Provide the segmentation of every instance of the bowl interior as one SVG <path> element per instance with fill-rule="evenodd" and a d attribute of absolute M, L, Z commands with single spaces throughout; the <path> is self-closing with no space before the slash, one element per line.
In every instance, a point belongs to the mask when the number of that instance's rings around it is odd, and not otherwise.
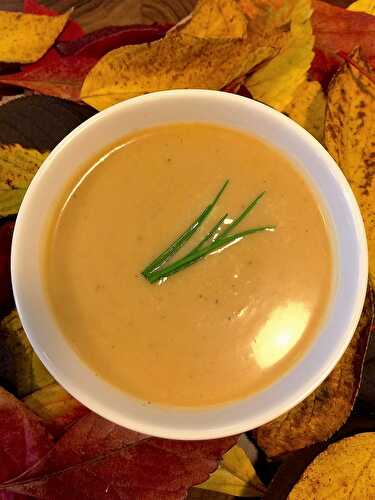
<path fill-rule="evenodd" d="M 366 291 L 367 279 L 367 246 L 362 219 L 354 197 L 344 177 L 334 161 L 323 147 L 308 133 L 286 117 L 266 106 L 246 98 L 220 92 L 197 90 L 183 90 L 151 94 L 126 101 L 96 115 L 76 129 L 55 148 L 35 177 L 26 195 L 17 219 L 12 248 L 12 279 L 17 308 L 26 332 L 35 350 L 52 375 L 75 397 L 91 409 L 106 418 L 131 429 L 157 436 L 178 439 L 206 439 L 235 434 L 258 426 L 280 415 L 298 403 L 320 384 L 332 369 L 349 343 L 360 316 Z M 336 269 L 337 281 L 327 317 L 319 334 L 307 354 L 282 378 L 267 389 L 246 399 L 224 406 L 199 410 L 185 410 L 159 407 L 145 404 L 128 396 L 96 376 L 78 357 L 60 332 L 46 300 L 42 279 L 41 253 L 43 240 L 50 215 L 67 182 L 82 164 L 99 151 L 128 133 L 154 125 L 188 121 L 216 123 L 250 132 L 264 140 L 291 157 L 308 179 L 322 201 L 331 224 L 336 250 Z"/>

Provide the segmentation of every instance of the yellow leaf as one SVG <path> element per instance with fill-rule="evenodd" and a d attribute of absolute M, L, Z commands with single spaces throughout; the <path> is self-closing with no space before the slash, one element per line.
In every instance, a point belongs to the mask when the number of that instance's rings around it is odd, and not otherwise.
<path fill-rule="evenodd" d="M 27 407 L 40 417 L 53 435 L 59 435 L 73 422 L 88 412 L 84 406 L 76 400 L 62 387 L 58 383 L 54 382 L 47 385 L 27 396 L 23 400 Z"/>
<path fill-rule="evenodd" d="M 18 397 L 22 397 L 54 381 L 52 377 L 45 368 L 33 350 L 22 327 L 17 311 L 13 310 L 10 314 L 3 319 L 0 324 L 0 358 L 3 360 L 0 367 L 0 378 L 6 381 L 8 385 L 12 387 Z"/>
<path fill-rule="evenodd" d="M 361 319 L 351 342 L 338 364 L 324 382 L 308 397 L 287 413 L 255 430 L 254 435 L 258 444 L 269 457 L 276 457 L 311 445 L 328 439 L 345 423 L 351 412 L 360 384 L 363 364 L 369 337 L 373 323 L 373 293 L 369 287 Z"/>
<path fill-rule="evenodd" d="M 36 61 L 41 58 L 52 45 L 57 37 L 63 29 L 69 17 L 70 12 L 57 16 L 44 16 L 11 12 L 0 11 L 0 61 L 11 63 L 31 63 Z"/>
<path fill-rule="evenodd" d="M 297 88 L 292 100 L 284 111 L 288 116 L 299 124 L 314 136 L 318 140 L 322 143 L 324 129 L 325 115 L 327 100 L 319 82 L 305 81 Z"/>
<path fill-rule="evenodd" d="M 357 0 L 348 7 L 348 10 L 355 11 L 363 12 L 368 14 L 375 15 L 375 0 Z"/>
<path fill-rule="evenodd" d="M 252 74 L 247 80 L 246 85 L 254 98 L 267 104 L 280 111 L 284 110 L 291 101 L 299 85 L 305 81 L 308 70 L 314 56 L 313 50 L 314 40 L 310 18 L 312 13 L 311 0 L 298 0 L 291 13 L 290 21 L 291 25 L 286 44 L 282 49 L 279 54 Z"/>
<path fill-rule="evenodd" d="M 371 500 L 375 498 L 375 432 L 359 434 L 342 440 L 331 445 L 312 462 L 307 468 L 299 481 L 288 496 L 288 500 L 318 500 L 322 499 L 347 500 Z"/>
<path fill-rule="evenodd" d="M 238 3 L 241 9 L 253 23 L 255 22 L 259 28 L 266 29 L 271 29 L 285 25 L 290 21 L 293 10 L 295 7 L 299 0 L 238 0 Z"/>
<path fill-rule="evenodd" d="M 271 40 L 259 37 L 251 41 L 239 39 L 230 39 L 198 38 L 176 32 L 165 38 L 148 45 L 128 46 L 117 49 L 104 56 L 88 75 L 84 82 L 81 93 L 81 98 L 87 103 L 100 110 L 134 96 L 161 90 L 191 88 L 220 89 L 243 74 L 247 73 L 249 69 L 276 52 Z"/>
<path fill-rule="evenodd" d="M 26 149 L 19 145 L 6 145 L 0 147 L 0 217 L 15 214 L 17 213 L 27 188 L 38 169 L 49 153 L 41 153 L 33 149 Z"/>
<path fill-rule="evenodd" d="M 369 79 L 375 79 L 375 73 L 361 57 L 358 49 L 350 57 L 353 61 L 365 74 L 362 73 L 352 65 L 345 64 L 333 79 L 329 88 L 326 124 L 324 137 L 326 146 L 329 152 L 337 162 L 345 175 L 351 186 L 359 204 L 366 228 L 369 252 L 369 267 L 371 279 L 375 282 L 375 161 L 375 83 Z M 366 77 L 366 73 L 371 77 Z"/>
<path fill-rule="evenodd" d="M 183 32 L 190 35 L 205 38 L 211 37 L 218 38 L 246 38 L 248 25 L 246 17 L 235 0 L 200 0 L 197 5 L 189 22 L 183 26 Z"/>
<path fill-rule="evenodd" d="M 197 488 L 210 490 L 237 496 L 246 497 L 260 497 L 264 495 L 265 490 L 264 486 L 258 477 L 252 464 L 245 452 L 240 446 L 236 445 L 224 455 L 221 463 L 216 471 L 212 474 L 208 480 L 197 487 Z"/>

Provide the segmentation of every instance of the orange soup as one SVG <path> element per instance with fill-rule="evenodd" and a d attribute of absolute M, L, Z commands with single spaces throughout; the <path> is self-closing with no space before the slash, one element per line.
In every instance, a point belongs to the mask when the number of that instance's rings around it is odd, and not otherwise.
<path fill-rule="evenodd" d="M 150 403 L 182 407 L 200 407 L 220 404 L 246 397 L 265 388 L 280 378 L 304 355 L 316 336 L 329 304 L 333 278 L 332 246 L 329 231 L 317 197 L 290 159 L 257 138 L 238 131 L 209 124 L 187 124 L 181 123 L 144 130 L 125 137 L 85 165 L 79 176 L 71 181 L 57 207 L 45 245 L 45 280 L 50 302 L 61 331 L 83 361 L 100 377 L 127 393 Z M 214 199 L 227 180 L 223 192 L 199 226 L 170 259 L 150 273 L 160 272 L 153 283 L 141 273 L 188 228 Z M 171 275 L 162 276 L 168 266 L 179 266 L 186 255 L 197 255 L 197 245 L 207 236 L 198 249 L 207 253 Z M 235 228 L 229 228 L 251 201 L 264 194 Z M 259 227 L 266 228 L 229 241 L 228 236 Z"/>

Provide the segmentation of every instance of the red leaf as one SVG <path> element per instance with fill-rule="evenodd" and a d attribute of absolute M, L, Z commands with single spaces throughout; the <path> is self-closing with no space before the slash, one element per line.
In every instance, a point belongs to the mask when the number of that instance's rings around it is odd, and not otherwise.
<path fill-rule="evenodd" d="M 173 25 L 162 25 L 154 24 L 152 25 L 109 26 L 90 33 L 77 40 L 66 42 L 61 42 L 57 44 L 57 50 L 63 55 L 76 55 L 100 58 L 109 51 L 115 48 L 125 45 L 148 43 L 162 38 L 171 27 Z"/>
<path fill-rule="evenodd" d="M 375 68 L 375 16 L 364 13 L 351 11 L 331 5 L 319 0 L 314 0 L 313 5 L 314 9 L 312 19 L 313 29 L 315 37 L 315 50 L 316 54 L 310 72 L 311 77 L 321 82 L 325 85 L 343 61 L 336 57 L 337 53 L 344 52 L 347 56 L 355 48 L 361 46 L 363 56 L 368 59 L 369 63 Z"/>
<path fill-rule="evenodd" d="M 235 437 L 216 440 L 194 442 L 163 440 L 142 435 L 113 424 L 94 414 L 84 417 L 67 432 L 44 459 L 16 480 L 3 487 L 7 490 L 16 493 L 35 496 L 43 499 L 68 500 L 98 500 L 112 498 L 125 498 L 141 500 L 178 500 L 185 497 L 189 488 L 206 480 L 209 474 L 215 470 L 221 457 L 236 441 Z"/>
<path fill-rule="evenodd" d="M 38 418 L 31 413 L 24 405 L 9 393 L 0 387 L 0 482 L 6 481 L 17 476 L 40 460 L 50 450 L 53 445 L 52 439 Z"/>
<path fill-rule="evenodd" d="M 70 20 L 66 25 L 63 31 L 60 35 L 57 40 L 60 41 L 67 41 L 74 40 L 83 36 L 84 32 L 80 25 L 77 22 Z M 59 14 L 57 12 L 43 5 L 39 4 L 37 0 L 24 0 L 24 13 L 40 15 L 54 16 Z"/>
<path fill-rule="evenodd" d="M 330 56 L 318 49 L 315 49 L 315 55 L 309 71 L 311 79 L 319 81 L 322 85 L 326 90 L 331 79 L 342 63 L 341 59 L 335 56 Z"/>
<path fill-rule="evenodd" d="M 0 314 L 5 315 L 9 310 L 13 303 L 13 296 L 10 269 L 10 259 L 11 245 L 14 227 L 14 222 L 6 222 L 0 226 Z"/>
<path fill-rule="evenodd" d="M 17 73 L 0 77 L 0 82 L 6 84 L 10 84 L 33 90 L 43 94 L 49 95 L 71 100 L 79 100 L 81 87 L 86 76 L 97 60 L 93 58 L 89 58 L 77 56 L 71 56 L 63 57 L 54 49 L 50 49 L 40 60 L 33 64 L 25 65 L 21 71 Z"/>

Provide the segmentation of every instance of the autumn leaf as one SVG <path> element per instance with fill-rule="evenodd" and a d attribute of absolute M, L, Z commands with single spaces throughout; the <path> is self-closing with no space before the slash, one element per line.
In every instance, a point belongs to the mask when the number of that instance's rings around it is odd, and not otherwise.
<path fill-rule="evenodd" d="M 313 4 L 314 10 L 312 18 L 313 31 L 315 36 L 315 56 L 310 71 L 311 78 L 319 80 L 325 87 L 334 73 L 341 65 L 343 61 L 337 55 L 341 53 L 349 54 L 354 49 L 360 46 L 363 54 L 375 70 L 375 17 L 362 12 L 355 12 L 331 5 L 325 2 L 317 0 L 313 0 Z"/>
<path fill-rule="evenodd" d="M 189 23 L 180 30 L 172 31 L 163 39 L 147 45 L 142 45 L 123 47 L 113 51 L 104 56 L 88 75 L 82 87 L 81 97 L 84 101 L 98 109 L 103 109 L 116 103 L 134 96 L 161 90 L 184 88 L 222 89 L 232 81 L 245 74 L 253 67 L 276 53 L 281 35 L 277 30 L 272 33 L 255 34 L 251 37 L 239 38 L 216 38 L 212 36 L 205 38 L 199 37 L 196 29 L 194 37 L 189 32 Z M 192 16 L 190 23 L 195 23 L 195 16 L 199 16 L 199 11 Z M 214 22 L 215 27 L 221 24 Z M 243 19 L 241 11 L 238 15 Z M 230 26 L 235 26 L 234 20 Z"/>
<path fill-rule="evenodd" d="M 366 228 L 369 252 L 369 266 L 371 279 L 375 282 L 375 145 L 375 73 L 362 58 L 360 53 L 357 49 L 350 57 L 353 64 L 346 63 L 330 84 L 328 98 L 327 116 L 325 128 L 325 143 L 329 152 L 340 166 L 351 186 L 359 204 Z M 361 69 L 363 73 L 358 70 L 355 66 Z M 372 76 L 374 81 L 369 80 Z"/>
<path fill-rule="evenodd" d="M 30 63 L 34 62 L 41 58 L 52 45 L 58 36 L 62 31 L 69 17 L 70 11 L 62 15 L 52 17 L 1 11 L 0 12 L 0 61 L 5 62 Z"/>
<path fill-rule="evenodd" d="M 327 100 L 325 95 L 319 82 L 305 81 L 297 88 L 290 103 L 284 110 L 285 114 L 295 121 L 309 132 L 319 141 L 323 143 L 323 138 Z"/>
<path fill-rule="evenodd" d="M 312 13 L 311 0 L 299 0 L 295 5 L 290 15 L 290 31 L 286 42 L 279 53 L 272 59 L 251 75 L 246 82 L 247 87 L 254 98 L 267 104 L 278 110 L 283 111 L 291 101 L 298 87 L 303 83 L 305 79 L 314 56 L 313 50 L 314 40 L 310 18 Z"/>
<path fill-rule="evenodd" d="M 197 488 L 211 490 L 241 497 L 262 497 L 266 489 L 258 477 L 254 468 L 246 453 L 240 446 L 236 445 L 225 454 L 222 459 L 217 470 L 211 474 L 208 480 L 198 486 Z"/>
<path fill-rule="evenodd" d="M 348 10 L 352 11 L 361 12 L 373 15 L 375 15 L 375 0 L 358 0 L 354 2 L 348 7 Z"/>
<path fill-rule="evenodd" d="M 106 28 L 97 32 L 91 33 L 79 39 L 69 42 L 60 42 L 58 51 L 54 48 L 47 52 L 45 56 L 33 64 L 25 65 L 22 70 L 16 73 L 0 77 L 0 83 L 19 86 L 45 94 L 75 101 L 79 101 L 81 88 L 84 80 L 90 70 L 105 53 L 126 44 L 149 42 L 159 38 L 165 34 L 166 29 L 161 27 L 140 26 L 136 28 L 126 27 Z M 61 56 L 60 51 L 66 51 L 69 55 Z"/>
<path fill-rule="evenodd" d="M 69 19 L 64 27 L 64 28 L 56 40 L 58 42 L 65 42 L 72 41 L 84 36 L 84 32 L 82 28 L 76 21 Z M 23 11 L 27 14 L 31 14 L 49 16 L 56 16 L 59 14 L 57 12 L 41 4 L 36 0 L 24 0 L 24 6 Z"/>
<path fill-rule="evenodd" d="M 274 457 L 306 447 L 318 442 L 327 440 L 344 424 L 350 414 L 357 395 L 361 379 L 363 363 L 372 326 L 374 313 L 373 292 L 369 288 L 365 304 L 359 324 L 351 342 L 338 364 L 324 382 L 308 397 L 287 413 L 255 430 L 254 435 L 259 446 L 264 450 L 268 457 Z"/>
<path fill-rule="evenodd" d="M 238 4 L 235 0 L 200 0 L 197 5 L 191 18 L 187 24 L 183 29 L 184 33 L 203 38 L 208 38 L 212 37 L 221 39 L 226 38 L 247 38 L 248 23 L 245 15 Z"/>
<path fill-rule="evenodd" d="M 27 188 L 38 169 L 42 163 L 47 157 L 48 153 L 41 153 L 33 149 L 26 149 L 17 144 L 11 145 L 0 146 L 0 217 L 17 213 Z"/>
<path fill-rule="evenodd" d="M 24 398 L 23 401 L 28 408 L 35 414 L 40 417 L 46 427 L 53 436 L 59 436 L 65 432 L 68 427 L 90 411 L 71 396 L 65 389 L 55 382 L 45 386 L 40 389 L 35 391 Z"/>
<path fill-rule="evenodd" d="M 142 500 L 177 500 L 185 498 L 187 491 L 192 485 L 202 482 L 215 469 L 222 455 L 235 444 L 237 438 L 229 438 L 205 441 L 173 441 L 148 437 L 123 428 L 91 413 L 72 426 L 62 437 L 51 451 L 37 464 L 15 480 L 0 487 L 0 490 L 38 497 L 43 499 L 70 500 L 118 498 L 142 498 Z"/>
<path fill-rule="evenodd" d="M 21 71 L 13 74 L 1 76 L 0 83 L 8 84 L 30 89 L 44 94 L 71 100 L 78 101 L 80 97 L 80 93 L 83 81 L 90 70 L 97 62 L 96 58 L 80 56 L 70 56 L 62 57 L 54 48 L 37 62 L 23 67 Z"/>
<path fill-rule="evenodd" d="M 331 445 L 310 464 L 288 497 L 289 500 L 324 499 L 334 498 L 338 500 L 354 499 L 363 500 L 369 500 L 375 498 L 375 433 L 363 433 L 342 440 Z"/>
<path fill-rule="evenodd" d="M 14 221 L 7 221 L 0 226 L 0 318 L 5 314 L 7 314 L 9 309 L 13 303 L 13 298 L 10 268 L 10 257 L 12 237 L 14 228 Z M 1 367 L 5 362 L 0 352 L 0 373 L 1 371 Z"/>
<path fill-rule="evenodd" d="M 11 313 L 2 320 L 0 324 L 0 357 L 2 360 L 0 367 L 0 379 L 3 384 L 11 388 L 14 393 L 19 397 L 23 397 L 44 386 L 54 382 L 54 380 L 39 359 L 33 350 L 22 327 L 17 311 L 14 309 Z"/>
<path fill-rule="evenodd" d="M 16 398 L 0 387 L 0 483 L 2 483 L 16 477 L 39 461 L 50 450 L 53 445 L 53 440 L 37 417 L 35 416 L 20 402 Z"/>

